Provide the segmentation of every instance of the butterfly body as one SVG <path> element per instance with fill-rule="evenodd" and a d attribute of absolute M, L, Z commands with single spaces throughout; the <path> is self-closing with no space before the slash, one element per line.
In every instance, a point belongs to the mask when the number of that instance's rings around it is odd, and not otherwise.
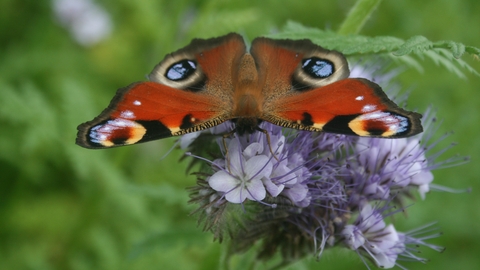
<path fill-rule="evenodd" d="M 342 54 L 324 49 L 306 40 L 274 40 L 266 38 L 258 38 L 253 41 L 249 53 L 241 36 L 237 34 L 230 34 L 222 37 L 204 40 L 197 39 L 184 48 L 166 56 L 154 69 L 149 76 L 149 82 L 137 82 L 119 90 L 107 108 L 97 118 L 78 126 L 77 144 L 87 148 L 105 148 L 132 144 L 184 134 L 209 128 L 230 120 L 234 121 L 237 133 L 251 133 L 257 130 L 260 123 L 266 121 L 285 127 L 313 131 L 322 131 L 361 136 L 388 137 L 393 138 L 411 136 L 422 131 L 419 114 L 401 109 L 386 96 L 377 84 L 362 78 L 349 78 L 348 63 Z"/>

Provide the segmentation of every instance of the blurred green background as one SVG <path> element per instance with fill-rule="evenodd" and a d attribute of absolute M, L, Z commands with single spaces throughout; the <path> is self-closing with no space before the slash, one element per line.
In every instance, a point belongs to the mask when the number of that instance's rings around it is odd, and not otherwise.
<path fill-rule="evenodd" d="M 196 217 L 188 215 L 195 207 L 186 203 L 189 199 L 185 187 L 195 185 L 195 178 L 185 174 L 187 162 L 178 162 L 182 154 L 178 149 L 162 160 L 175 140 L 163 140 L 135 146 L 101 151 L 87 150 L 74 145 L 77 125 L 94 117 L 106 106 L 117 89 L 144 78 L 165 54 L 184 46 L 194 37 L 213 37 L 233 31 L 243 33 L 249 40 L 278 30 L 290 19 L 308 26 L 336 30 L 355 0 L 333 1 L 268 1 L 106 0 L 99 1 L 75 0 L 39 1 L 34 0 L 0 0 L 0 269 L 217 269 L 222 247 L 196 225 Z M 407 219 L 400 215 L 395 219 L 397 230 L 406 231 L 436 220 L 445 235 L 430 242 L 447 247 L 443 255 L 423 248 L 420 255 L 432 259 L 428 264 L 404 263 L 410 269 L 472 269 L 480 266 L 480 211 L 479 180 L 480 139 L 480 78 L 470 74 L 464 80 L 430 61 L 425 61 L 423 74 L 409 68 L 398 77 L 404 88 L 410 90 L 409 107 L 423 111 L 431 104 L 437 109 L 437 119 L 444 120 L 435 137 L 454 131 L 452 135 L 441 143 L 442 148 L 455 141 L 460 144 L 444 154 L 445 158 L 458 154 L 471 157 L 470 163 L 461 166 L 435 171 L 435 183 L 455 188 L 472 187 L 472 192 L 459 194 L 436 192 L 428 193 L 425 202 L 417 199 L 409 209 Z M 383 1 L 360 34 L 394 36 L 405 39 L 415 35 L 423 35 L 432 41 L 448 39 L 480 47 L 480 2 L 476 0 L 448 1 Z M 337 249 L 325 252 L 319 263 L 312 257 L 293 265 L 292 269 L 326 269 L 365 268 L 357 255 L 350 251 Z M 464 60 L 480 71 L 480 63 L 465 55 Z M 87 10 L 88 16 L 78 15 Z"/>

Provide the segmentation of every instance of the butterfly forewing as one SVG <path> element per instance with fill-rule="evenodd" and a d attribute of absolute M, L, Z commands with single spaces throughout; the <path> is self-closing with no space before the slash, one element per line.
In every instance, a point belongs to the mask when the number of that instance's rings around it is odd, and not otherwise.
<path fill-rule="evenodd" d="M 269 97 L 272 96 L 276 97 L 299 93 L 313 88 L 317 88 L 348 77 L 349 73 L 348 64 L 344 56 L 338 52 L 324 49 L 314 44 L 309 40 L 276 40 L 264 38 L 257 38 L 252 43 L 251 52 L 257 63 L 261 83 L 263 83 L 263 93 Z M 328 61 L 333 67 L 329 76 L 308 76 L 302 68 L 319 60 Z"/>

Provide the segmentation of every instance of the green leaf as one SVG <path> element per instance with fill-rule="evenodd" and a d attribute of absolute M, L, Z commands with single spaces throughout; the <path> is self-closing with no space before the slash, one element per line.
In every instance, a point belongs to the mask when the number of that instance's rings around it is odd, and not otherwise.
<path fill-rule="evenodd" d="M 406 65 L 412 67 L 418 71 L 419 72 L 423 72 L 424 70 L 424 69 L 420 63 L 413 57 L 409 55 L 402 55 L 404 56 L 397 57 L 393 57 L 392 59 L 397 62 L 401 62 Z"/>
<path fill-rule="evenodd" d="M 399 61 L 411 66 L 420 71 L 424 70 L 415 58 L 422 60 L 426 58 L 432 59 L 436 63 L 446 68 L 460 77 L 464 78 L 463 69 L 480 76 L 478 72 L 468 64 L 460 59 L 465 53 L 469 54 L 478 59 L 480 55 L 480 49 L 476 47 L 466 46 L 462 43 L 446 40 L 433 42 L 422 36 L 414 36 L 405 41 L 396 37 L 384 36 L 370 37 L 356 34 L 344 35 L 340 35 L 334 32 L 313 28 L 307 27 L 295 22 L 288 22 L 281 33 L 269 35 L 273 38 L 309 39 L 313 42 L 327 49 L 333 50 L 337 50 L 348 56 L 379 55 L 388 57 L 395 61 Z"/>
<path fill-rule="evenodd" d="M 413 52 L 418 52 L 425 51 L 432 48 L 433 47 L 433 43 L 424 37 L 422 36 L 414 36 L 409 39 L 401 45 L 397 51 L 393 52 L 394 55 L 399 56 L 405 55 Z"/>
<path fill-rule="evenodd" d="M 465 49 L 466 52 L 472 55 L 478 59 L 480 56 L 480 48 L 472 47 L 474 46 L 466 46 Z"/>
<path fill-rule="evenodd" d="M 351 9 L 339 29 L 337 33 L 343 34 L 347 34 L 358 33 L 362 29 L 364 25 L 371 15 L 376 9 L 378 7 L 382 0 L 358 0 L 355 4 Z"/>
<path fill-rule="evenodd" d="M 446 49 L 442 49 L 441 48 L 437 49 L 432 50 L 436 52 L 439 54 L 448 59 L 449 62 L 455 64 L 468 71 L 478 76 L 480 76 L 480 73 L 472 67 L 467 63 L 461 59 L 457 58 L 456 58 L 454 54 L 450 53 L 450 51 Z"/>
<path fill-rule="evenodd" d="M 377 53 L 389 52 L 394 50 L 403 43 L 403 40 L 393 37 L 384 36 L 376 37 L 370 37 L 359 35 L 339 35 L 335 32 L 306 27 L 294 22 L 289 22 L 281 33 L 268 36 L 275 38 L 303 39 L 307 38 L 327 49 L 332 49 L 340 51 L 346 55 L 355 55 Z"/>
<path fill-rule="evenodd" d="M 464 44 L 451 41 L 439 41 L 434 43 L 435 47 L 442 48 L 442 47 L 445 48 L 450 49 L 450 50 L 455 58 L 458 58 L 462 56 L 465 52 L 465 46 Z"/>
<path fill-rule="evenodd" d="M 454 73 L 461 78 L 465 78 L 465 76 L 458 67 L 456 67 L 454 63 L 449 59 L 443 55 L 438 52 L 439 51 L 429 50 L 431 51 L 426 51 L 425 50 L 424 55 L 431 59 L 435 62 L 435 64 L 443 66 L 449 70 L 449 71 Z"/>

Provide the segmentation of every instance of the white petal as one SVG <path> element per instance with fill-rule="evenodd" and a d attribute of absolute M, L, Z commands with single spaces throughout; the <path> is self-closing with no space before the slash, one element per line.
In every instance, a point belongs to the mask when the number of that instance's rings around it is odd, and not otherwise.
<path fill-rule="evenodd" d="M 423 185 L 420 185 L 418 189 L 418 191 L 420 195 L 422 200 L 426 199 L 425 198 L 425 194 L 429 192 L 430 188 L 429 190 L 429 185 L 427 184 Z"/>
<path fill-rule="evenodd" d="M 230 202 L 233 203 L 242 203 L 246 198 L 248 194 L 248 192 L 240 186 L 236 188 L 225 194 L 225 199 Z"/>
<path fill-rule="evenodd" d="M 278 180 L 276 182 L 279 183 L 286 185 L 287 187 L 291 187 L 295 184 L 297 183 L 297 177 L 296 172 L 292 172 L 292 171 L 293 170 L 288 167 L 287 166 L 287 162 L 282 162 L 278 164 L 277 163 L 273 171 L 271 176 L 272 178 L 277 177 Z M 296 171 L 300 171 L 302 170 L 298 170 Z M 282 177 L 280 178 L 278 179 L 278 177 Z"/>
<path fill-rule="evenodd" d="M 386 269 L 392 268 L 395 266 L 395 262 L 397 258 L 397 255 L 393 254 L 388 255 L 384 253 L 379 253 L 377 254 L 371 254 L 374 258 L 374 260 L 377 266 L 381 268 Z"/>
<path fill-rule="evenodd" d="M 308 189 L 306 185 L 301 184 L 297 183 L 290 188 L 285 190 L 284 194 L 294 202 L 294 203 L 299 202 L 305 199 L 308 193 Z"/>
<path fill-rule="evenodd" d="M 199 137 L 202 132 L 200 131 L 196 132 L 190 133 L 184 135 L 179 139 L 180 147 L 183 150 L 185 150 L 195 139 Z"/>
<path fill-rule="evenodd" d="M 282 192 L 285 186 L 281 184 L 279 185 L 274 184 L 269 177 L 265 177 L 261 179 L 266 188 L 268 192 L 271 196 L 276 197 Z"/>
<path fill-rule="evenodd" d="M 243 152 L 244 155 L 246 159 L 252 158 L 253 157 L 257 155 L 260 155 L 263 151 L 263 145 L 257 142 L 254 142 L 247 146 Z"/>
<path fill-rule="evenodd" d="M 416 174 L 412 177 L 411 184 L 418 185 L 430 184 L 433 181 L 434 177 L 431 171 L 423 171 L 421 172 Z"/>
<path fill-rule="evenodd" d="M 266 195 L 266 191 L 264 186 L 261 180 L 257 179 L 253 179 L 247 183 L 247 186 L 245 192 L 248 199 L 253 200 L 259 201 L 264 199 Z"/>
<path fill-rule="evenodd" d="M 260 156 L 255 156 L 251 158 L 246 162 L 245 167 L 245 177 L 246 179 L 250 179 L 254 178 L 256 179 L 260 179 L 264 177 L 270 177 L 272 170 L 272 165 L 267 156 L 263 155 L 258 155 Z"/>
<path fill-rule="evenodd" d="M 398 254 L 403 252 L 405 248 L 397 248 L 403 246 L 401 242 L 398 234 L 392 223 L 383 230 L 378 233 L 379 237 L 374 237 L 375 242 L 371 242 L 365 247 L 371 252 L 368 252 L 372 255 L 377 266 L 384 268 L 392 268 L 395 264 Z"/>
<path fill-rule="evenodd" d="M 239 180 L 231 176 L 231 175 L 224 171 L 218 171 L 209 178 L 208 182 L 209 184 L 214 190 L 222 192 L 227 192 L 235 188 L 239 185 Z"/>
<path fill-rule="evenodd" d="M 358 228 L 354 225 L 346 225 L 342 231 L 341 233 L 342 235 L 345 239 L 345 243 L 350 249 L 355 250 L 357 249 L 365 243 L 365 239 L 364 237 Z"/>
<path fill-rule="evenodd" d="M 228 155 L 229 167 L 231 174 L 239 177 L 243 177 L 244 175 L 245 158 L 243 156 L 240 151 L 240 145 L 237 139 L 233 138 L 235 139 L 232 139 L 228 146 Z"/>

